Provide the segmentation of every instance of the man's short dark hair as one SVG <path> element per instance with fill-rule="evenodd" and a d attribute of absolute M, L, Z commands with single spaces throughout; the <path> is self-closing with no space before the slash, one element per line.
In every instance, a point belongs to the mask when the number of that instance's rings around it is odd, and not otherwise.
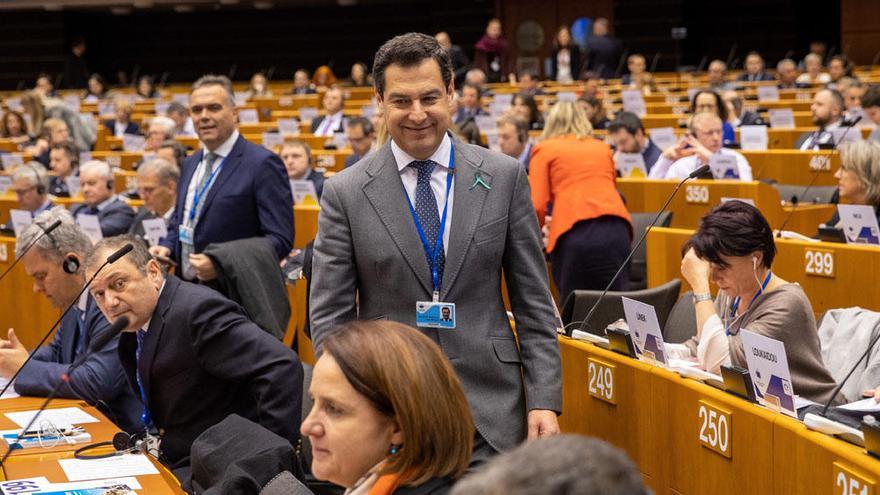
<path fill-rule="evenodd" d="M 481 97 L 481 90 L 478 86 L 471 83 L 466 82 L 462 84 L 461 91 L 462 96 L 464 93 L 464 89 L 469 88 L 474 90 L 477 94 L 478 98 Z"/>
<path fill-rule="evenodd" d="M 79 166 L 79 152 L 75 144 L 71 142 L 59 142 L 52 145 L 51 149 L 59 149 L 64 151 L 70 162 L 72 168 L 75 169 Z"/>
<path fill-rule="evenodd" d="M 411 32 L 393 38 L 382 45 L 376 53 L 372 70 L 375 83 L 375 87 L 379 97 L 383 97 L 385 86 L 385 72 L 388 66 L 393 64 L 405 68 L 410 68 L 418 65 L 427 59 L 432 59 L 438 63 L 444 85 L 448 89 L 452 84 L 453 68 L 449 54 L 437 41 L 434 37 L 419 33 Z"/>
<path fill-rule="evenodd" d="M 361 127 L 362 130 L 365 136 L 373 135 L 374 131 L 374 126 L 370 120 L 361 116 L 357 116 L 359 117 L 354 117 L 348 120 L 348 127 Z"/>
<path fill-rule="evenodd" d="M 181 103 L 177 101 L 173 101 L 169 103 L 169 104 L 166 110 L 166 114 L 170 114 L 175 113 L 183 115 L 188 115 L 189 111 L 186 106 Z"/>
<path fill-rule="evenodd" d="M 643 123 L 637 115 L 631 112 L 624 111 L 619 113 L 613 121 L 609 124 L 608 131 L 610 133 L 614 133 L 622 129 L 626 130 L 629 134 L 634 135 L 640 130 L 644 133 L 645 129 Z"/>
<path fill-rule="evenodd" d="M 538 80 L 538 77 L 536 72 L 532 70 L 526 69 L 527 70 L 523 70 L 519 71 L 518 76 L 520 79 L 527 76 L 531 78 L 533 80 Z"/>
<path fill-rule="evenodd" d="M 765 218 L 756 207 L 739 200 L 731 200 L 715 207 L 701 219 L 698 231 L 683 245 L 682 254 L 692 247 L 698 257 L 721 267 L 729 266 L 720 256 L 735 257 L 749 256 L 758 250 L 763 254 L 762 265 L 770 269 L 776 254 L 776 248 L 773 236 L 773 232 Z"/>
<path fill-rule="evenodd" d="M 187 148 L 181 143 L 173 139 L 169 139 L 164 141 L 158 148 L 171 148 L 173 152 L 176 164 L 178 168 L 182 168 L 183 161 L 186 157 Z"/>
<path fill-rule="evenodd" d="M 862 108 L 880 107 L 880 85 L 876 84 L 872 84 L 867 87 L 865 92 L 861 98 L 861 104 Z"/>

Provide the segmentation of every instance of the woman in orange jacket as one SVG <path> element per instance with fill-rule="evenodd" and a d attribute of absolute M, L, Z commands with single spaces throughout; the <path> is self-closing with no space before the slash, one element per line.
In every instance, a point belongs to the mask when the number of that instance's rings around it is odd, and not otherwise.
<path fill-rule="evenodd" d="M 592 127 L 584 111 L 575 102 L 557 102 L 550 111 L 542 136 L 542 141 L 535 145 L 531 159 L 529 175 L 533 203 L 540 223 L 544 224 L 545 218 L 552 209 L 552 213 L 546 250 L 550 256 L 554 278 L 563 301 L 574 289 L 604 289 L 626 256 L 633 235 L 630 216 L 616 187 L 616 177 L 611 148 L 603 142 L 591 137 Z M 624 271 L 612 287 L 612 290 L 627 290 L 629 281 L 628 272 Z"/>

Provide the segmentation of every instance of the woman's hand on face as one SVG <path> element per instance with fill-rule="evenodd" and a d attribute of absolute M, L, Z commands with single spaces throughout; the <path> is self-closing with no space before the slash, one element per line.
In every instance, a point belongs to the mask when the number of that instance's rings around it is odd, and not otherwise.
<path fill-rule="evenodd" d="M 681 263 L 681 274 L 689 284 L 695 294 L 705 293 L 709 291 L 710 263 L 699 258 L 696 254 L 693 248 L 690 248 L 685 255 Z"/>

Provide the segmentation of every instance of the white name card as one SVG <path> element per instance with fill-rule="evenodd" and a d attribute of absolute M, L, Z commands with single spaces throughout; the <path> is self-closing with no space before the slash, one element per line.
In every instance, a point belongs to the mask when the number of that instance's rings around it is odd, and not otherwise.
<path fill-rule="evenodd" d="M 713 154 L 710 159 L 710 168 L 715 179 L 731 179 L 735 180 L 740 178 L 736 161 L 736 157 L 730 155 L 718 154 Z"/>
<path fill-rule="evenodd" d="M 779 109 L 771 109 L 768 111 L 771 128 L 795 128 L 795 122 L 793 112 L 790 108 L 781 108 Z"/>
<path fill-rule="evenodd" d="M 635 114 L 640 117 L 644 117 L 646 114 L 646 105 L 642 94 L 640 90 L 625 90 L 621 92 L 622 96 L 624 110 Z"/>
<path fill-rule="evenodd" d="M 79 97 L 72 95 L 68 95 L 63 98 L 65 105 L 74 112 L 78 114 L 80 107 L 80 101 Z"/>
<path fill-rule="evenodd" d="M 662 150 L 665 150 L 676 144 L 677 140 L 674 131 L 672 127 L 664 127 L 660 128 L 648 129 L 651 140 Z"/>
<path fill-rule="evenodd" d="M 746 150 L 754 150 L 763 151 L 768 149 L 769 140 L 767 126 L 761 125 L 744 125 L 739 128 L 740 132 L 740 137 L 741 149 Z"/>
<path fill-rule="evenodd" d="M 474 117 L 475 122 L 478 128 L 481 133 L 487 133 L 492 132 L 497 130 L 497 125 L 496 118 L 490 115 L 479 115 Z"/>
<path fill-rule="evenodd" d="M 848 244 L 865 244 L 880 245 L 880 229 L 872 206 L 868 205 L 852 205 L 838 204 L 838 211 L 840 218 L 840 224 L 843 229 Z"/>
<path fill-rule="evenodd" d="M 274 132 L 264 132 L 262 135 L 262 143 L 264 147 L 271 149 L 282 144 L 283 144 L 283 137 L 281 134 Z"/>
<path fill-rule="evenodd" d="M 5 176 L 0 176 L 0 195 L 5 195 L 11 189 L 13 184 L 11 176 L 7 176 L 3 175 Z"/>
<path fill-rule="evenodd" d="M 290 184 L 295 206 L 296 205 L 305 205 L 309 204 L 313 205 L 317 205 L 318 203 L 317 193 L 313 182 L 308 180 L 291 180 Z"/>
<path fill-rule="evenodd" d="M 78 195 L 81 189 L 81 185 L 80 178 L 75 176 L 70 176 L 65 179 L 65 184 L 67 185 L 70 197 L 74 197 Z"/>
<path fill-rule="evenodd" d="M 791 416 L 797 418 L 794 399 L 794 394 L 784 344 L 780 341 L 755 333 L 743 328 L 740 332 L 749 371 L 758 400 L 763 405 Z"/>
<path fill-rule="evenodd" d="M 778 87 L 774 85 L 769 85 L 765 86 L 758 86 L 756 89 L 758 100 L 760 102 L 774 102 L 779 101 L 780 97 Z"/>
<path fill-rule="evenodd" d="M 17 237 L 34 221 L 30 211 L 17 209 L 11 209 L 10 214 L 11 220 L 15 234 Z"/>
<path fill-rule="evenodd" d="M 98 217 L 97 215 L 83 214 L 79 214 L 76 218 L 76 223 L 91 240 L 95 243 L 101 240 L 103 237 Z"/>
<path fill-rule="evenodd" d="M 617 153 L 616 158 L 615 167 L 622 177 L 629 178 L 643 178 L 647 177 L 647 170 L 643 156 L 639 153 Z"/>
<path fill-rule="evenodd" d="M 504 104 L 509 106 L 512 104 L 514 95 L 510 93 L 506 94 L 499 94 L 495 95 L 494 100 L 495 103 L 499 103 Z"/>
<path fill-rule="evenodd" d="M 578 99 L 576 93 L 572 92 L 557 92 L 556 97 L 557 101 L 567 101 L 574 102 Z"/>
<path fill-rule="evenodd" d="M 99 115 L 104 116 L 110 116 L 115 115 L 115 105 L 111 102 L 98 102 L 98 111 Z"/>
<path fill-rule="evenodd" d="M 277 121 L 278 129 L 281 134 L 285 136 L 298 136 L 300 132 L 299 123 L 298 119 L 291 118 L 286 119 L 278 119 Z"/>
<path fill-rule="evenodd" d="M 301 107 L 299 110 L 299 118 L 304 122 L 310 122 L 315 119 L 318 115 L 318 109 L 313 107 Z"/>
<path fill-rule="evenodd" d="M 239 118 L 239 122 L 244 124 L 251 123 L 258 123 L 259 121 L 257 110 L 248 108 L 246 109 L 242 109 L 238 111 Z"/>
<path fill-rule="evenodd" d="M 649 360 L 663 365 L 667 364 L 663 339 L 654 307 L 650 305 L 630 298 L 622 297 L 622 301 L 626 320 L 641 355 Z"/>
<path fill-rule="evenodd" d="M 160 218 L 155 218 L 151 219 L 146 219 L 141 222 L 147 239 L 150 246 L 157 246 L 161 239 L 167 236 L 167 228 L 164 219 Z"/>
<path fill-rule="evenodd" d="M 17 154 L 4 153 L 0 155 L 0 163 L 2 163 L 3 169 L 10 170 L 14 168 L 23 164 L 23 159 L 21 155 Z"/>
<path fill-rule="evenodd" d="M 124 134 L 122 138 L 123 140 L 123 150 L 127 152 L 138 152 L 143 151 L 144 146 L 145 142 L 145 138 L 141 135 L 129 134 Z"/>

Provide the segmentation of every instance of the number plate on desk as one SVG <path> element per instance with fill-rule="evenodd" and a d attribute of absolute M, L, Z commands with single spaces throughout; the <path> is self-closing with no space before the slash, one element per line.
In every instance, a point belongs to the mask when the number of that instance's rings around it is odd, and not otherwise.
<path fill-rule="evenodd" d="M 831 493 L 839 495 L 875 495 L 875 482 L 862 476 L 840 463 L 834 461 L 833 466 L 833 488 Z"/>
<path fill-rule="evenodd" d="M 707 186 L 687 186 L 686 191 L 686 200 L 688 203 L 707 204 L 709 203 L 709 190 Z"/>
<path fill-rule="evenodd" d="M 831 278 L 835 278 L 835 260 L 834 251 L 829 249 L 809 248 L 805 248 L 805 275 L 826 277 Z"/>
<path fill-rule="evenodd" d="M 615 384 L 615 366 L 592 358 L 588 358 L 588 374 L 589 378 L 588 389 L 589 395 L 603 401 L 616 405 L 616 396 L 614 388 Z"/>
<path fill-rule="evenodd" d="M 8 261 L 8 251 L 7 244 L 5 243 L 0 243 L 0 262 L 4 263 Z"/>
<path fill-rule="evenodd" d="M 699 431 L 699 440 L 702 446 L 711 450 L 727 458 L 732 458 L 732 413 L 728 411 L 721 409 L 705 401 L 700 400 L 698 409 Z"/>

